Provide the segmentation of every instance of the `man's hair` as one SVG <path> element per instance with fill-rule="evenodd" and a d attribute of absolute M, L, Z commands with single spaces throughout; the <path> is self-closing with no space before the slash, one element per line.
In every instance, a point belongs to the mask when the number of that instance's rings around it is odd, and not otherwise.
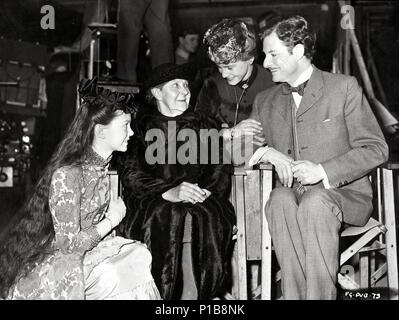
<path fill-rule="evenodd" d="M 177 34 L 178 37 L 183 37 L 183 38 L 188 35 L 198 35 L 199 37 L 200 33 L 200 32 L 194 28 L 190 27 L 190 28 L 181 29 Z"/>
<path fill-rule="evenodd" d="M 287 46 L 290 53 L 292 53 L 292 49 L 298 44 L 302 44 L 304 47 L 304 54 L 308 59 L 312 60 L 313 56 L 315 52 L 316 34 L 311 29 L 306 20 L 301 16 L 294 16 L 276 23 L 273 27 L 269 28 L 262 32 L 260 36 L 261 40 L 262 40 L 273 33 L 275 33 L 280 40 Z"/>

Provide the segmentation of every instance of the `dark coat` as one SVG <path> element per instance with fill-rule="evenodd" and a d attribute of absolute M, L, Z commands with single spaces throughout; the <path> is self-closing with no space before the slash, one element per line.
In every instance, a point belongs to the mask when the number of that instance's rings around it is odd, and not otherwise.
<path fill-rule="evenodd" d="M 255 63 L 252 73 L 247 82 L 248 87 L 245 91 L 242 87 L 244 82 L 241 82 L 236 85 L 229 85 L 219 72 L 214 74 L 205 81 L 198 96 L 195 108 L 196 112 L 202 112 L 216 118 L 219 125 L 226 123 L 231 127 L 234 126 L 235 115 L 237 103 L 239 103 L 237 122 L 238 123 L 245 119 L 249 118 L 254 100 L 257 94 L 269 88 L 274 86 L 270 71 L 256 64 Z"/>
<path fill-rule="evenodd" d="M 233 227 L 235 223 L 234 209 L 228 200 L 231 187 L 231 165 L 189 164 L 168 164 L 168 148 L 173 145 L 173 140 L 169 140 L 167 135 L 168 123 L 176 122 L 176 132 L 184 128 L 190 128 L 199 133 L 199 129 L 215 128 L 216 124 L 203 115 L 199 115 L 189 110 L 179 116 L 172 118 L 164 116 L 154 106 L 145 106 L 138 112 L 133 128 L 135 134 L 129 144 L 123 163 L 118 170 L 123 186 L 123 195 L 127 210 L 126 216 L 120 225 L 119 231 L 124 237 L 140 240 L 147 244 L 153 256 L 152 272 L 156 283 L 164 299 L 176 299 L 180 297 L 182 276 L 181 265 L 182 242 L 185 215 L 189 212 L 192 216 L 192 254 L 194 273 L 199 299 L 210 299 L 222 292 L 229 283 L 228 268 L 231 258 Z M 213 194 L 202 203 L 193 204 L 180 202 L 174 203 L 164 200 L 161 195 L 168 190 L 184 182 L 196 183 Z M 165 135 L 166 141 L 157 140 L 159 147 L 165 146 L 165 154 L 166 164 L 148 164 L 145 156 L 146 150 L 155 140 L 145 141 L 147 130 L 159 128 Z M 177 141 L 176 150 L 186 142 Z M 198 140 L 197 145 L 199 151 L 200 144 Z"/>

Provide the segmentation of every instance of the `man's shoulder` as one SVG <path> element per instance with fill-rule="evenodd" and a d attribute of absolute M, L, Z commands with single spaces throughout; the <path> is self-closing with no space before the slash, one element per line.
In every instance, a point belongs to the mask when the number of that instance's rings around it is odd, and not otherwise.
<path fill-rule="evenodd" d="M 342 74 L 329 72 L 327 71 L 318 70 L 321 74 L 323 78 L 323 79 L 327 85 L 333 85 L 346 86 L 351 83 L 355 84 L 357 81 L 355 77 L 353 76 Z"/>

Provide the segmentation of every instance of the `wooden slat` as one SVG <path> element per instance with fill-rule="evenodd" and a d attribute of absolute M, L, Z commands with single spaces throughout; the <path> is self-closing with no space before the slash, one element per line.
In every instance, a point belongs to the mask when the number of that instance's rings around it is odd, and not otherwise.
<path fill-rule="evenodd" d="M 238 277 L 238 298 L 241 300 L 247 300 L 247 282 L 246 245 L 245 218 L 244 188 L 244 176 L 234 176 L 234 191 L 236 196 L 236 200 L 234 205 L 236 210 L 238 234 L 237 239 Z"/>
<path fill-rule="evenodd" d="M 260 170 L 248 170 L 246 175 L 244 179 L 245 187 L 245 221 L 246 233 L 247 255 L 247 260 L 253 261 L 254 260 L 261 260 L 261 237 L 262 221 L 261 212 L 263 211 L 261 201 Z"/>
<path fill-rule="evenodd" d="M 354 255 L 363 247 L 370 241 L 381 233 L 381 229 L 377 227 L 375 227 L 367 232 L 366 234 L 359 239 L 341 254 L 340 259 L 340 264 L 341 266 Z"/>
<path fill-rule="evenodd" d="M 375 287 L 377 282 L 387 273 L 387 263 L 385 263 L 377 269 L 371 276 L 371 278 L 370 283 L 371 287 Z"/>
<path fill-rule="evenodd" d="M 368 288 L 369 286 L 369 278 L 370 273 L 369 266 L 369 257 L 367 253 L 363 253 L 365 254 L 359 254 L 359 261 L 360 281 L 360 287 L 363 288 Z"/>
<path fill-rule="evenodd" d="M 110 188 L 112 193 L 114 197 L 116 197 L 120 195 L 119 180 L 119 178 L 117 172 L 114 170 L 109 170 L 108 173 L 110 180 Z"/>
<path fill-rule="evenodd" d="M 395 209 L 394 194 L 393 175 L 393 171 L 388 169 L 382 168 L 383 195 L 383 199 L 385 215 L 385 225 L 387 229 L 385 236 L 387 251 L 388 279 L 388 283 L 390 290 L 391 295 L 390 299 L 398 300 L 398 280 L 397 243 L 396 232 Z"/>
<path fill-rule="evenodd" d="M 271 237 L 269 231 L 268 223 L 265 216 L 264 212 L 264 208 L 269 198 L 272 189 L 273 177 L 273 169 L 270 165 L 267 169 L 262 170 L 261 182 L 262 188 L 261 187 L 262 201 L 262 208 L 261 212 L 262 218 L 262 226 L 261 230 L 262 238 L 262 276 L 261 280 L 262 290 L 262 300 L 270 300 L 271 298 L 272 274 L 271 276 L 272 264 L 271 258 L 272 254 L 272 248 Z"/>
<path fill-rule="evenodd" d="M 271 299 L 271 250 L 272 252 L 271 240 L 267 223 L 264 213 L 264 207 L 271 191 L 272 187 L 272 172 L 273 167 L 270 165 L 257 166 L 254 170 L 246 168 L 236 168 L 233 178 L 233 182 L 232 193 L 230 198 L 236 210 L 237 220 L 238 234 L 234 258 L 236 271 L 234 272 L 233 287 L 233 294 L 240 299 L 247 299 L 248 292 L 247 263 L 248 260 L 261 260 L 261 286 L 255 289 L 255 294 L 261 292 L 261 299 Z M 251 275 L 257 278 L 257 271 Z M 250 297 L 253 298 L 254 291 Z"/>

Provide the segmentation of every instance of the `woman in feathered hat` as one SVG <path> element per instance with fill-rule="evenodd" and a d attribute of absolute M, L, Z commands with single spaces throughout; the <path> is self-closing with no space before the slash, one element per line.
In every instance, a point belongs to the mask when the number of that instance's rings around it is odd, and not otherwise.
<path fill-rule="evenodd" d="M 218 142 L 217 124 L 206 116 L 195 113 L 189 106 L 190 97 L 189 82 L 192 77 L 192 70 L 188 64 L 179 65 L 165 64 L 154 69 L 145 84 L 150 101 L 139 109 L 133 126 L 135 135 L 129 145 L 123 162 L 118 171 L 122 181 L 123 193 L 127 208 L 126 217 L 118 229 L 123 236 L 145 242 L 152 253 L 153 259 L 152 272 L 163 299 L 211 299 L 223 295 L 229 291 L 230 280 L 228 267 L 231 260 L 233 228 L 235 221 L 234 209 L 228 200 L 231 186 L 231 166 L 223 164 L 222 155 L 219 144 L 212 149 L 201 137 L 201 130 L 214 129 Z M 212 150 L 217 158 L 213 164 L 211 158 Z"/>
<path fill-rule="evenodd" d="M 248 118 L 251 113 L 255 96 L 260 92 L 274 85 L 270 72 L 254 62 L 257 56 L 256 37 L 245 22 L 229 17 L 213 25 L 206 31 L 203 41 L 206 46 L 209 58 L 216 64 L 219 72 L 206 79 L 197 99 L 195 110 L 213 116 L 223 130 L 225 139 L 239 138 L 246 135 L 253 136 L 255 145 L 262 145 L 264 141 L 262 137 L 262 129 L 259 122 Z M 232 146 L 238 149 L 242 146 L 238 143 Z"/>
<path fill-rule="evenodd" d="M 18 220 L 10 231 L 0 252 L 0 292 L 2 298 L 31 300 L 66 299 L 159 299 L 160 295 L 155 285 L 150 271 L 151 263 L 151 254 L 143 244 L 117 236 L 111 232 L 125 216 L 126 209 L 122 199 L 111 194 L 109 180 L 107 173 L 108 165 L 114 151 L 126 151 L 128 140 L 133 134 L 130 125 L 133 109 L 132 96 L 113 92 L 97 87 L 94 80 L 81 82 L 80 91 L 83 102 L 63 139 L 47 165 L 31 196 L 23 207 Z"/>

